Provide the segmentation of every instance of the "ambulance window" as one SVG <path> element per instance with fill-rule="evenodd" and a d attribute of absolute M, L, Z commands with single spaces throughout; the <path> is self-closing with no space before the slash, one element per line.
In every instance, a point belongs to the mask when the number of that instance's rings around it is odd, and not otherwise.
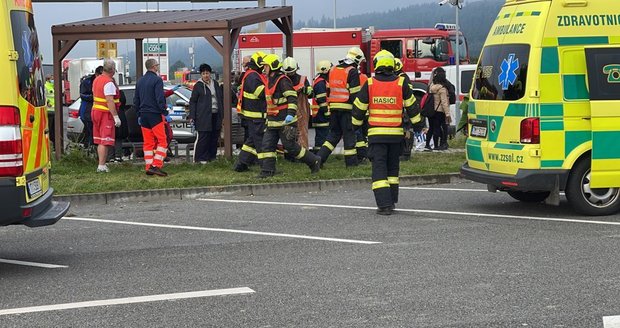
<path fill-rule="evenodd" d="M 589 48 L 585 49 L 588 74 L 589 96 L 590 100 L 620 100 L 620 48 Z"/>
<path fill-rule="evenodd" d="M 527 71 L 530 46 L 522 44 L 514 44 L 510 45 L 501 45 L 489 46 L 484 48 L 475 73 L 475 80 L 472 89 L 472 95 L 474 99 L 491 100 L 516 100 L 523 97 L 526 89 Z"/>
<path fill-rule="evenodd" d="M 17 61 L 18 83 L 21 96 L 33 105 L 38 107 L 45 105 L 42 60 L 39 50 L 39 43 L 35 26 L 32 14 L 25 11 L 11 11 L 11 22 L 13 35 L 14 47 L 19 56 Z"/>
<path fill-rule="evenodd" d="M 382 41 L 381 42 L 381 49 L 390 51 L 394 56 L 396 58 L 402 58 L 402 41 L 400 40 L 384 40 Z"/>

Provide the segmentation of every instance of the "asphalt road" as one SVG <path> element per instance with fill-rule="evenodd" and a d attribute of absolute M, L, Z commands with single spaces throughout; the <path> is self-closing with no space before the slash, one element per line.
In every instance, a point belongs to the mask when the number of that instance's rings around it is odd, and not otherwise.
<path fill-rule="evenodd" d="M 390 217 L 376 216 L 371 190 L 350 190 L 257 197 L 212 196 L 205 200 L 72 207 L 71 216 L 50 227 L 35 229 L 15 226 L 0 228 L 0 327 L 606 327 L 620 327 L 620 216 L 588 218 L 575 215 L 565 202 L 559 207 L 518 203 L 507 195 L 487 193 L 480 184 L 464 183 L 402 189 L 398 212 Z M 45 264 L 59 267 L 32 266 Z"/>

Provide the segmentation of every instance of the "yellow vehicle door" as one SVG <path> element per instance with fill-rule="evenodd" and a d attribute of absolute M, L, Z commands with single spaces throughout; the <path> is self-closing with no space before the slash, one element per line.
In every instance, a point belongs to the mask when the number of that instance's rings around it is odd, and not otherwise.
<path fill-rule="evenodd" d="M 585 49 L 591 110 L 592 142 L 590 188 L 603 188 L 620 187 L 620 47 L 598 47 Z"/>

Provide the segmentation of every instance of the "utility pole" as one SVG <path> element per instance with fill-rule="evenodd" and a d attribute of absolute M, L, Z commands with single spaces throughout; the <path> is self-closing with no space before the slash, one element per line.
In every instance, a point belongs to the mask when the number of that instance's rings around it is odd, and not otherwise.
<path fill-rule="evenodd" d="M 334 31 L 336 28 L 337 12 L 337 0 L 334 0 L 333 15 L 333 25 Z"/>

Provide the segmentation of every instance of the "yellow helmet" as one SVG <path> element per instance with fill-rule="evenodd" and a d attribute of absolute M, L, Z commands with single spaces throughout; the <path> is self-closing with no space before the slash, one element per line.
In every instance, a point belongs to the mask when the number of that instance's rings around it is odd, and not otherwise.
<path fill-rule="evenodd" d="M 374 56 L 373 63 L 375 70 L 382 67 L 385 68 L 389 68 L 394 69 L 395 65 L 395 59 L 392 53 L 386 50 L 381 50 Z"/>
<path fill-rule="evenodd" d="M 322 74 L 327 74 L 333 65 L 329 60 L 323 60 L 319 61 L 316 67 L 316 71 Z"/>
<path fill-rule="evenodd" d="M 282 70 L 286 73 L 293 73 L 299 69 L 299 66 L 296 60 L 292 57 L 286 57 L 282 63 Z"/>
<path fill-rule="evenodd" d="M 261 51 L 258 51 L 251 55 L 251 60 L 256 66 L 260 67 L 261 65 L 262 60 L 266 55 L 265 53 Z"/>
<path fill-rule="evenodd" d="M 361 62 L 365 61 L 365 57 L 363 52 L 362 51 L 359 47 L 351 47 L 348 51 L 346 57 L 344 58 L 354 61 L 358 66 Z"/>
<path fill-rule="evenodd" d="M 403 65 L 402 61 L 398 58 L 394 58 L 394 71 L 401 71 L 403 67 Z"/>
<path fill-rule="evenodd" d="M 282 62 L 279 56 L 275 54 L 268 54 L 262 58 L 261 65 L 267 65 L 271 68 L 269 69 L 273 71 L 280 69 L 282 66 Z"/>

